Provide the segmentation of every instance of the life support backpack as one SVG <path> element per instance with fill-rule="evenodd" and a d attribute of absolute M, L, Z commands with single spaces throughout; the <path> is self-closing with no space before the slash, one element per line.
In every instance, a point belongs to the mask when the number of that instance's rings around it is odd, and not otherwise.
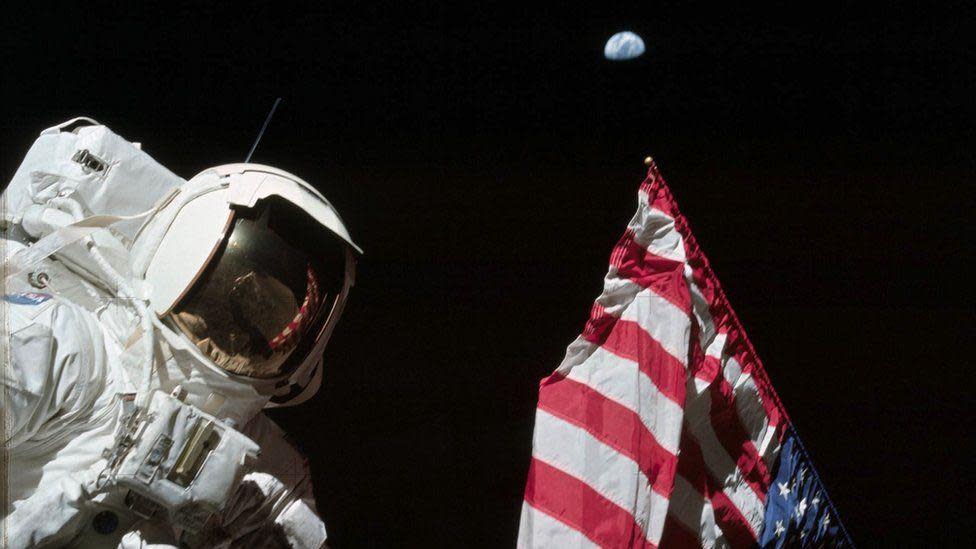
<path fill-rule="evenodd" d="M 30 276 L 44 274 L 36 267 L 48 257 L 54 257 L 89 282 L 117 293 L 118 288 L 129 285 L 135 306 L 148 295 L 143 272 L 133 273 L 134 261 L 142 250 L 133 244 L 152 217 L 176 197 L 187 182 L 174 174 L 140 149 L 140 145 L 126 140 L 91 118 L 78 117 L 44 130 L 31 147 L 0 200 L 1 244 L 11 241 L 30 246 L 15 255 L 0 249 L 3 266 L 2 280 L 5 286 L 17 286 L 17 292 L 36 291 L 37 286 Z M 250 380 L 251 385 L 274 385 L 266 391 L 275 395 L 268 407 L 295 405 L 307 399 L 318 389 L 322 375 L 321 346 L 305 365 L 280 379 Z M 223 166 L 241 178 L 252 175 L 253 165 Z M 93 264 L 93 255 L 85 243 L 94 244 L 103 265 Z M 118 273 L 118 280 L 106 280 L 105 272 Z M 347 277 L 351 286 L 353 261 L 349 263 Z M 358 251 L 347 235 L 342 232 L 341 237 Z M 153 332 L 147 325 L 142 333 Z"/>
<path fill-rule="evenodd" d="M 2 219 L 9 238 L 21 241 L 38 239 L 73 221 L 65 215 L 62 199 L 70 199 L 80 205 L 82 218 L 104 215 L 121 217 L 134 216 L 147 210 L 185 182 L 144 152 L 138 143 L 131 143 L 91 118 L 77 117 L 42 131 L 29 150 L 4 192 L 2 208 Z M 145 219 L 137 218 L 112 223 L 111 231 L 125 246 L 129 246 Z"/>

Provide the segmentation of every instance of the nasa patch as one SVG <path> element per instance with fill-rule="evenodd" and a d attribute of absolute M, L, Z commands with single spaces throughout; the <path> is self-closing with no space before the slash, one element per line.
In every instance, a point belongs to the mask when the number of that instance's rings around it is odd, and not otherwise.
<path fill-rule="evenodd" d="M 52 294 L 29 292 L 20 292 L 22 293 L 4 294 L 3 296 L 3 300 L 9 303 L 34 306 L 45 302 L 52 298 Z"/>

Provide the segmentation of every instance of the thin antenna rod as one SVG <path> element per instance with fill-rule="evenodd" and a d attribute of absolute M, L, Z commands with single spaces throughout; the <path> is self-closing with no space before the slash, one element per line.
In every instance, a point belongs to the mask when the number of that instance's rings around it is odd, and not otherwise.
<path fill-rule="evenodd" d="M 269 124 L 279 104 L 282 100 L 282 97 L 277 97 L 266 118 L 253 144 L 244 161 L 244 163 L 248 163 L 255 151 Z"/>

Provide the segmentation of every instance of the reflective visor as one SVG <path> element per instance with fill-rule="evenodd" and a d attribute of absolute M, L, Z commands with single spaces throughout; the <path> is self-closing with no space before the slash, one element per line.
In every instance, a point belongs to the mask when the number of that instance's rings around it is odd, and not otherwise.
<path fill-rule="evenodd" d="M 260 201 L 254 209 L 237 210 L 227 235 L 206 269 L 187 294 L 174 308 L 171 317 L 178 328 L 219 367 L 237 374 L 260 378 L 274 377 L 286 373 L 304 358 L 296 355 L 296 350 L 307 352 L 341 291 L 345 269 L 344 243 L 335 235 L 314 221 L 300 209 L 282 199 L 270 198 Z"/>

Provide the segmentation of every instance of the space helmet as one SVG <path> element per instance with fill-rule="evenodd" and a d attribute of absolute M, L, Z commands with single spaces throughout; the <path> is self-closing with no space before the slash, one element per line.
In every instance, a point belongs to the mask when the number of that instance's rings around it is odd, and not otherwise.
<path fill-rule="evenodd" d="M 339 319 L 355 279 L 356 258 L 363 252 L 352 240 L 336 209 L 317 190 L 301 179 L 283 170 L 256 164 L 231 164 L 205 170 L 187 182 L 172 204 L 162 209 L 141 262 L 151 307 L 162 320 L 189 340 L 212 364 L 233 376 L 276 382 L 272 405 L 293 405 L 308 399 L 320 386 L 323 351 Z"/>

